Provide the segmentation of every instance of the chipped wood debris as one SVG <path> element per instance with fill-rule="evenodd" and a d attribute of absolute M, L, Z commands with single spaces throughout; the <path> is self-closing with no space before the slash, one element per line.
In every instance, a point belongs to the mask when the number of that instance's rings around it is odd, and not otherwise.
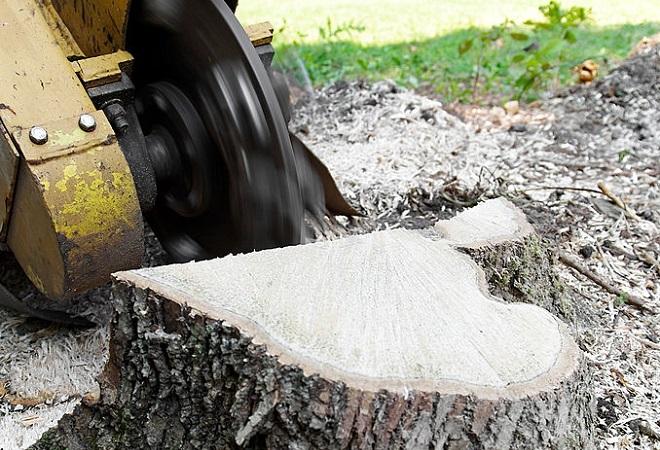
<path fill-rule="evenodd" d="M 559 260 L 566 265 L 580 273 L 609 292 L 615 295 L 623 302 L 652 313 L 657 313 L 645 301 L 614 285 L 594 273 L 583 265 L 575 258 L 565 253 L 559 253 Z"/>
<path fill-rule="evenodd" d="M 344 234 L 399 227 L 420 228 L 456 214 L 466 204 L 497 195 L 506 195 L 523 208 L 541 235 L 555 242 L 559 251 L 573 256 L 586 246 L 592 248 L 579 264 L 657 310 L 660 306 L 660 274 L 657 263 L 660 252 L 660 169 L 657 158 L 660 144 L 660 49 L 648 48 L 607 75 L 587 85 L 575 86 L 533 105 L 484 108 L 472 106 L 455 106 L 451 111 L 437 99 L 422 96 L 389 83 L 337 83 L 298 103 L 291 125 L 335 174 L 340 189 L 367 217 L 351 221 L 341 219 L 330 234 L 319 231 L 320 238 L 334 238 Z M 558 265 L 559 277 L 573 291 L 578 319 L 573 325 L 579 344 L 594 367 L 597 395 L 599 449 L 650 448 L 657 444 L 660 413 L 660 317 L 617 302 L 617 298 L 568 268 Z M 98 401 L 93 381 L 103 363 L 105 335 L 103 329 L 70 331 L 60 328 L 35 339 L 39 331 L 30 331 L 25 318 L 0 310 L 0 378 L 10 381 L 16 394 L 29 396 L 38 394 L 50 372 L 44 363 L 30 373 L 30 365 L 41 360 L 52 364 L 63 350 L 77 354 L 80 359 L 66 369 L 77 377 L 78 392 L 87 392 L 86 402 Z M 23 420 L 35 429 L 43 425 L 34 416 L 47 417 L 49 407 L 42 405 L 17 412 L 0 399 L 0 420 Z M 639 218 L 634 220 L 612 201 L 604 199 L 599 181 Z M 55 379 L 59 394 L 71 390 L 71 380 Z M 150 260 L 158 261 L 158 247 L 150 243 Z M 72 410 L 76 401 L 60 404 Z"/>
<path fill-rule="evenodd" d="M 660 310 L 660 270 L 657 265 L 660 248 L 660 167 L 657 162 L 660 142 L 660 47 L 644 52 L 591 84 L 574 86 L 536 104 L 508 108 L 442 104 L 438 99 L 423 97 L 386 82 L 367 84 L 360 82 L 334 84 L 299 103 L 292 126 L 304 132 L 306 141 L 337 177 L 341 190 L 371 218 L 347 226 L 347 232 L 396 227 L 420 227 L 454 214 L 463 202 L 505 194 L 521 205 L 542 235 L 555 241 L 560 252 L 573 256 L 586 245 L 593 249 L 579 265 L 653 309 Z M 582 348 L 594 366 L 598 395 L 598 442 L 601 449 L 650 448 L 656 443 L 639 425 L 641 420 L 660 426 L 660 316 L 622 303 L 620 299 L 567 266 L 557 266 L 561 278 L 575 293 L 579 319 L 575 327 Z M 622 374 L 630 390 L 616 381 L 611 368 Z"/>

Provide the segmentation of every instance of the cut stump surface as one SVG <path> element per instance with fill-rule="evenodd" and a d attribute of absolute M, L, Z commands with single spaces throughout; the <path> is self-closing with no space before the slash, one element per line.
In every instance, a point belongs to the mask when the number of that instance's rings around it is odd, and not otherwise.
<path fill-rule="evenodd" d="M 460 448 L 590 448 L 593 423 L 589 381 L 581 355 L 566 325 L 542 308 L 524 303 L 506 303 L 490 295 L 483 271 L 461 248 L 485 248 L 521 240 L 534 232 L 520 211 L 506 200 L 490 200 L 428 231 L 394 230 L 201 262 L 145 269 L 117 274 L 115 289 L 118 313 L 112 326 L 111 359 L 101 379 L 101 403 L 79 407 L 36 445 L 57 445 L 80 449 L 92 442 L 99 448 Z"/>
<path fill-rule="evenodd" d="M 476 393 L 483 398 L 519 397 L 561 380 L 575 370 L 577 350 L 565 327 L 544 309 L 524 304 L 505 304 L 490 297 L 480 267 L 446 241 L 423 235 L 419 231 L 393 230 L 300 246 L 183 265 L 177 265 L 119 274 L 119 280 L 191 308 L 193 313 L 234 326 L 258 344 L 262 344 L 284 364 L 296 364 L 308 374 L 341 381 L 352 387 L 376 391 L 383 389 L 402 392 L 413 389 L 460 394 Z"/>

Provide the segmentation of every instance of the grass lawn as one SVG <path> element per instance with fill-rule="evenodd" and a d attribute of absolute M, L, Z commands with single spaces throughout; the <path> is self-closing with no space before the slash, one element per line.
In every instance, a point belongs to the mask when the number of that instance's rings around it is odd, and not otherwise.
<path fill-rule="evenodd" d="M 520 23 L 527 19 L 540 20 L 538 6 L 547 2 L 534 0 L 406 0 L 304 0 L 239 0 L 238 16 L 244 24 L 267 20 L 273 23 L 277 32 L 275 41 L 279 65 L 318 86 L 340 79 L 366 78 L 373 80 L 390 78 L 410 87 L 422 87 L 433 90 L 448 99 L 472 100 L 472 87 L 477 64 L 478 52 L 472 51 L 460 56 L 458 46 L 467 39 L 507 19 Z M 556 83 L 566 83 L 572 79 L 571 67 L 587 59 L 595 59 L 604 70 L 614 61 L 626 56 L 632 45 L 644 36 L 660 32 L 660 0 L 572 0 L 561 2 L 562 8 L 577 5 L 591 8 L 593 21 L 576 31 L 577 43 L 566 46 L 556 64 Z M 542 42 L 552 37 L 542 32 L 532 35 L 527 43 L 504 38 L 486 49 L 482 58 L 480 84 L 477 97 L 489 98 L 491 94 L 506 98 L 515 94 L 514 82 L 519 74 L 510 68 L 512 55 L 531 42 Z M 527 99 L 533 100 L 535 93 L 531 92 Z"/>

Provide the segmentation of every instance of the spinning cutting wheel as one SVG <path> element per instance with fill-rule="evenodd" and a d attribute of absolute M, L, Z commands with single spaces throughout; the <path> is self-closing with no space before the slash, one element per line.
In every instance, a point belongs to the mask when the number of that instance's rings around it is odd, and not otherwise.
<path fill-rule="evenodd" d="M 72 323 L 67 314 L 87 292 L 108 282 L 112 273 L 141 266 L 144 254 L 144 216 L 173 260 L 180 262 L 296 244 L 303 240 L 303 216 L 322 224 L 326 215 L 357 215 L 342 196 L 327 168 L 299 138 L 289 134 L 286 123 L 290 116 L 288 87 L 270 70 L 272 29 L 250 27 L 256 48 L 234 15 L 236 0 L 96 0 L 92 3 L 75 1 L 2 0 L 0 8 L 5 26 L 0 27 L 0 58 L 16 64 L 0 66 L 0 194 L 6 199 L 0 211 L 0 244 L 6 244 L 27 277 L 28 293 L 0 289 L 0 303 L 34 316 Z"/>
<path fill-rule="evenodd" d="M 303 218 L 303 205 L 289 133 L 267 71 L 247 36 L 228 5 L 220 0 L 206 0 L 194 2 L 147 0 L 136 8 L 135 27 L 129 30 L 129 48 L 136 56 L 135 80 L 138 90 L 136 107 L 157 181 L 158 195 L 156 206 L 149 216 L 150 222 L 168 253 L 178 262 L 300 243 Z"/>

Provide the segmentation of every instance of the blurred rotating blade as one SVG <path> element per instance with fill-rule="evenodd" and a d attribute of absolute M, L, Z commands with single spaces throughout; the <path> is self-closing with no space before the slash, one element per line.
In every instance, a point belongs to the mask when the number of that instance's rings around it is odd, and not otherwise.
<path fill-rule="evenodd" d="M 290 133 L 290 137 L 296 161 L 305 209 L 314 216 L 320 219 L 325 215 L 335 216 L 340 215 L 352 217 L 361 215 L 347 201 L 343 196 L 329 170 L 325 165 L 297 135 Z M 286 122 L 291 118 L 290 90 L 284 76 L 278 72 L 273 71 L 269 73 L 275 92 Z"/>
<path fill-rule="evenodd" d="M 155 160 L 158 181 L 159 201 L 149 220 L 167 251 L 179 262 L 299 243 L 302 236 L 303 206 L 293 150 L 284 118 L 267 72 L 245 32 L 228 6 L 221 0 L 172 1 L 144 0 L 136 6 L 138 25 L 133 28 L 129 49 L 136 55 L 136 82 L 138 89 L 138 110 L 151 157 Z"/>

